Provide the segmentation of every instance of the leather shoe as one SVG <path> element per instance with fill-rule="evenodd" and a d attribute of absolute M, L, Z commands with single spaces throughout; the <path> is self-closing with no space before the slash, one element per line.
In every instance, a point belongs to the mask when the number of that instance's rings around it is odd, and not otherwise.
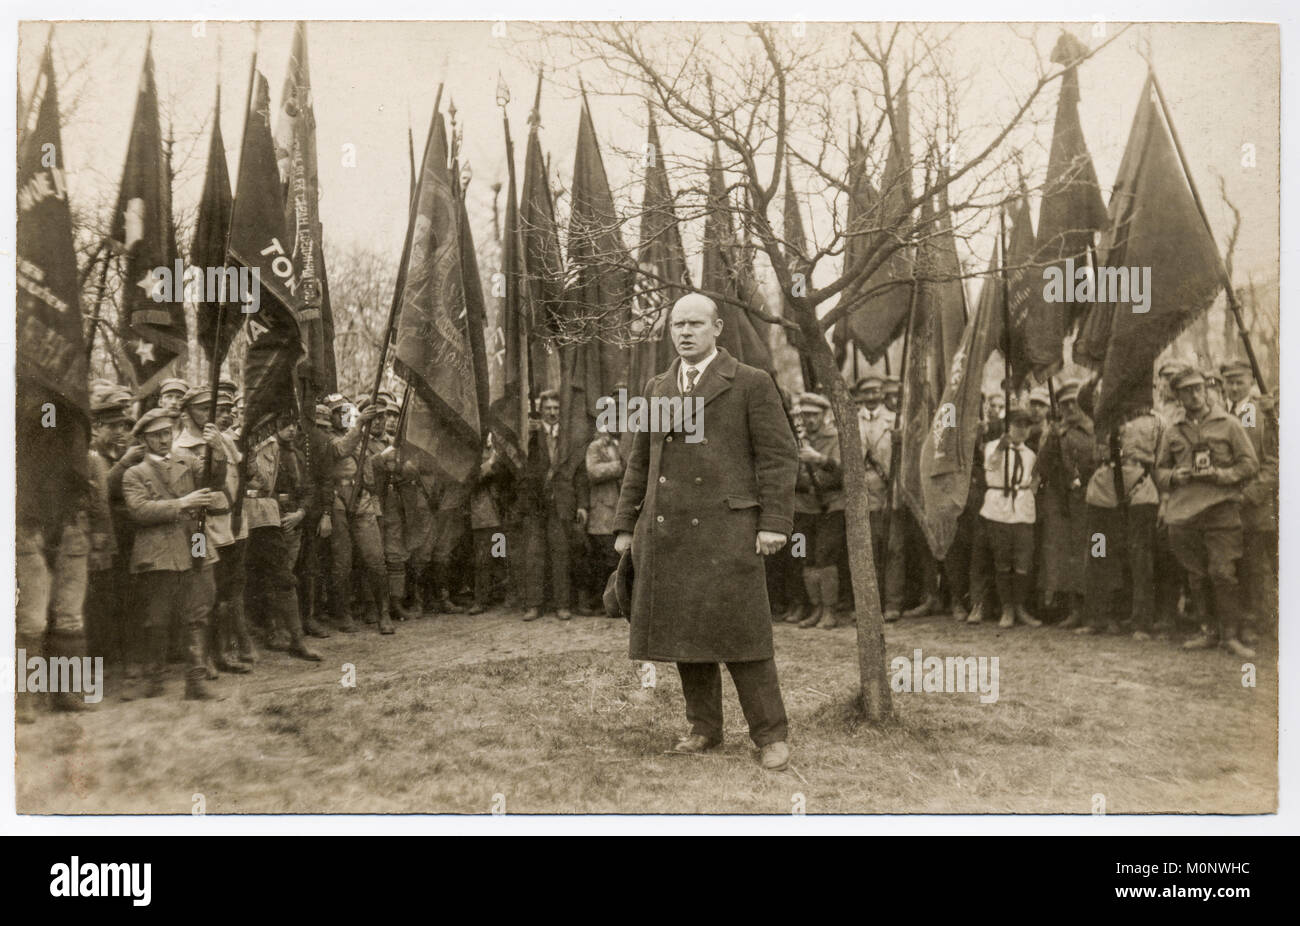
<path fill-rule="evenodd" d="M 775 742 L 762 746 L 760 752 L 760 763 L 765 770 L 772 771 L 780 771 L 787 768 L 790 756 L 789 748 L 785 742 Z"/>
<path fill-rule="evenodd" d="M 700 734 L 689 734 L 680 738 L 673 746 L 673 752 L 688 754 L 700 754 L 720 746 L 721 740 L 712 741 Z"/>
<path fill-rule="evenodd" d="M 523 622 L 530 622 L 539 619 L 541 616 L 540 608 L 532 607 L 526 610 L 522 618 Z"/>
<path fill-rule="evenodd" d="M 307 646 L 303 640 L 296 640 L 288 647 L 287 652 L 291 655 L 304 660 L 318 662 L 322 659 L 321 655 Z"/>
<path fill-rule="evenodd" d="M 559 608 L 556 613 L 557 618 L 561 621 L 567 621 L 572 618 L 572 614 L 568 608 Z"/>
<path fill-rule="evenodd" d="M 1249 659 L 1254 658 L 1256 654 L 1254 650 L 1244 644 L 1236 638 L 1229 638 L 1224 644 L 1228 650 L 1238 657 Z"/>

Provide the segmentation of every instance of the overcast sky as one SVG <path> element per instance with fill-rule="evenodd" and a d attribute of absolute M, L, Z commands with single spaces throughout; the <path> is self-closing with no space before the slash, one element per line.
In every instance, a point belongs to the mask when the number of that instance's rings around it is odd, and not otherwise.
<path fill-rule="evenodd" d="M 328 245 L 355 241 L 398 252 L 404 231 L 408 186 L 407 130 L 413 127 L 419 157 L 438 81 L 446 80 L 443 109 L 453 100 L 464 128 L 465 155 L 474 168 L 470 205 L 484 224 L 493 181 L 506 179 L 500 112 L 494 101 L 499 72 L 512 90 L 510 112 L 520 170 L 540 48 L 534 26 L 520 24 L 410 22 L 319 22 L 308 26 L 322 193 L 320 207 Z M 1148 42 L 1219 242 L 1223 243 L 1231 220 L 1219 199 L 1216 171 L 1244 216 L 1237 276 L 1276 277 L 1278 264 L 1278 32 L 1273 27 L 1225 24 L 1139 25 L 1081 69 L 1081 118 L 1101 183 L 1110 188 L 1122 153 L 1147 66 L 1137 51 Z M 64 145 L 73 201 L 112 195 L 119 183 L 148 23 L 60 23 L 54 34 L 59 71 L 80 66 L 62 97 L 79 90 L 76 108 L 65 121 Z M 162 23 L 152 26 L 159 91 L 177 138 L 177 206 L 194 206 L 200 193 L 214 90 L 219 77 L 223 88 L 222 125 L 234 180 L 254 30 L 252 24 L 208 22 L 200 29 L 189 23 Z M 963 75 L 961 120 L 969 125 L 992 124 L 1033 84 L 1035 62 L 1023 36 L 1030 35 L 1044 64 L 1060 28 L 992 25 L 966 25 L 951 40 L 954 70 Z M 604 99 L 592 93 L 593 114 L 615 187 L 639 176 L 639 164 L 618 150 L 638 150 L 644 138 L 644 106 L 628 99 Z M 566 72 L 543 89 L 542 140 L 565 182 L 571 174 L 579 104 L 571 90 L 574 75 Z M 291 22 L 262 24 L 257 59 L 278 106 L 292 34 Z M 24 94 L 30 92 L 48 26 L 34 23 L 19 27 L 19 81 Z M 843 24 L 808 24 L 801 40 L 833 47 L 849 32 Z M 1028 167 L 1041 172 L 1045 166 L 1056 87 L 1046 97 L 1048 118 L 1034 142 L 1041 161 Z M 978 240 L 962 259 L 982 267 L 988 258 L 987 245 Z M 1099 42 L 1091 22 L 1069 28 L 1091 46 Z M 1255 145 L 1256 167 L 1242 167 L 1242 144 Z M 601 90 L 601 77 L 588 65 L 582 73 L 592 91 Z M 356 167 L 343 166 L 344 145 L 355 146 Z"/>

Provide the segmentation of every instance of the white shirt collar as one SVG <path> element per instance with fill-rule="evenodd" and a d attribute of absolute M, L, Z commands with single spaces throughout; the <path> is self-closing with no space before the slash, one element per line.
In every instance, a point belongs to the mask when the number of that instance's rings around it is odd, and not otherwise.
<path fill-rule="evenodd" d="M 694 369 L 698 371 L 698 375 L 695 380 L 696 386 L 700 382 L 708 366 L 718 354 L 716 346 L 710 354 L 698 361 L 692 363 L 687 361 L 683 358 L 681 364 L 681 369 L 679 373 L 679 382 L 684 392 L 687 382 L 686 373 L 688 369 Z"/>

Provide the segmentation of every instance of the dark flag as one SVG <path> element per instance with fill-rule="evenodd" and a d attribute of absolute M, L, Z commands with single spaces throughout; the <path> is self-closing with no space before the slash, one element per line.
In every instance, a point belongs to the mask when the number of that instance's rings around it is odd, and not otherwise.
<path fill-rule="evenodd" d="M 787 160 L 786 169 L 786 181 L 783 208 L 784 247 L 785 257 L 790 273 L 807 289 L 812 288 L 808 262 L 806 258 L 807 242 L 799 210 L 798 200 L 794 190 L 790 168 Z M 799 358 L 802 379 L 806 389 L 816 391 L 818 384 L 811 360 L 806 354 L 801 352 Z M 786 318 L 794 319 L 794 311 L 788 303 L 783 307 Z"/>
<path fill-rule="evenodd" d="M 205 300 L 200 303 L 196 317 L 197 337 L 210 362 L 219 367 L 225 358 L 234 336 L 245 320 L 240 310 L 238 283 L 222 270 L 226 264 L 227 236 L 230 230 L 233 202 L 223 138 L 220 123 L 220 90 L 218 86 L 209 152 L 191 252 L 190 262 L 203 275 L 203 284 L 210 278 L 224 283 L 226 297 L 223 313 L 221 300 Z M 218 315 L 222 317 L 221 332 L 217 331 Z M 210 288 L 203 285 L 204 296 L 212 294 Z M 224 272 L 217 278 L 218 269 Z M 214 357 L 214 346 L 219 354 Z"/>
<path fill-rule="evenodd" d="M 715 144 L 708 174 L 709 192 L 703 239 L 702 291 L 719 294 L 718 309 L 724 325 L 717 343 L 742 362 L 774 373 L 774 366 L 769 347 L 748 312 L 737 305 L 761 306 L 761 293 L 743 261 L 740 247 L 735 238 L 729 201 L 718 149 Z"/>
<path fill-rule="evenodd" d="M 1043 282 L 1041 270 L 1035 267 L 1036 242 L 1027 192 L 1022 185 L 1018 199 L 1010 208 L 1008 218 L 1011 223 L 1004 262 L 1007 272 L 1009 332 L 1004 332 L 1004 337 L 1009 343 L 1009 351 L 1012 385 L 1017 388 L 1024 383 L 1031 370 L 1027 337 L 1031 310 L 1040 308 Z M 999 347 L 1008 351 L 1005 343 Z"/>
<path fill-rule="evenodd" d="M 921 208 L 922 227 L 927 231 L 917 251 L 918 279 L 915 309 L 912 315 L 903 380 L 903 400 L 901 408 L 902 451 L 898 485 L 901 496 L 913 512 L 936 559 L 946 554 L 947 543 L 940 547 L 939 540 L 950 539 L 946 527 L 931 528 L 926 513 L 922 460 L 935 416 L 942 403 L 951 362 L 959 346 L 965 323 L 964 297 L 960 266 L 945 196 L 940 203 L 940 215 L 936 217 L 929 201 L 923 201 Z M 931 232 L 931 222 L 938 224 Z"/>
<path fill-rule="evenodd" d="M 314 109 L 309 71 L 306 24 L 297 22 L 287 72 L 283 87 L 276 136 L 276 157 L 284 191 L 286 247 L 289 251 L 299 283 L 298 317 L 306 352 L 303 372 L 313 393 L 311 401 L 337 390 L 337 380 L 332 312 L 326 284 L 323 231 L 318 212 L 319 186 Z"/>
<path fill-rule="evenodd" d="M 527 291 L 522 304 L 533 312 L 531 351 L 532 386 L 539 391 L 560 387 L 560 359 L 555 340 L 561 329 L 560 319 L 564 296 L 564 271 L 551 194 L 547 179 L 547 169 L 538 134 L 540 119 L 539 108 L 541 77 L 539 73 L 536 103 L 529 119 L 530 127 L 525 156 L 524 175 L 519 204 L 519 219 L 523 249 L 523 263 Z"/>
<path fill-rule="evenodd" d="M 418 181 L 407 257 L 397 326 L 394 367 L 416 393 L 408 408 L 406 443 L 425 455 L 428 462 L 444 479 L 463 483 L 478 466 L 480 451 L 480 421 L 472 350 L 467 333 L 457 203 L 448 166 L 448 141 L 442 114 L 435 111 Z"/>
<path fill-rule="evenodd" d="M 233 264 L 257 271 L 260 301 L 256 312 L 241 312 L 247 347 L 244 363 L 245 422 L 241 438 L 246 447 L 253 447 L 270 433 L 282 414 L 298 414 L 294 376 L 295 365 L 303 352 L 296 312 L 299 287 L 286 238 L 282 192 L 271 133 L 269 92 L 266 78 L 257 71 L 251 111 L 247 115 L 229 243 L 229 258 Z"/>
<path fill-rule="evenodd" d="M 503 114 L 508 172 L 508 180 L 502 248 L 502 268 L 504 291 L 500 312 L 501 352 L 501 385 L 498 396 L 495 387 L 491 409 L 494 423 L 499 430 L 493 430 L 493 440 L 498 452 L 516 473 L 523 468 L 523 447 L 530 408 L 529 381 L 531 326 L 532 315 L 527 305 L 528 291 L 524 278 L 523 256 L 514 162 L 514 150 L 507 117 Z"/>
<path fill-rule="evenodd" d="M 620 223 L 614 205 L 587 101 L 584 93 L 576 145 L 567 246 L 568 285 L 565 292 L 565 331 L 579 341 L 565 348 L 567 359 L 561 393 L 571 446 L 584 447 L 589 440 L 602 396 L 612 396 L 619 385 L 628 386 L 630 350 L 624 344 L 632 320 L 633 264 L 621 236 Z"/>
<path fill-rule="evenodd" d="M 866 280 L 855 285 L 842 298 L 851 300 L 854 306 L 847 319 L 848 335 L 869 362 L 878 360 L 902 332 L 906 324 L 911 303 L 912 256 L 906 244 L 893 252 Z M 859 255 L 894 246 L 900 229 L 908 224 L 907 203 L 910 198 L 910 179 L 911 163 L 908 91 L 905 83 L 899 90 L 894 114 L 896 131 L 891 134 L 891 145 L 886 160 L 879 200 L 860 213 L 855 224 L 848 225 L 849 235 L 865 239 Z M 869 200 L 871 191 L 864 174 L 862 195 Z M 866 297 L 861 294 L 891 283 L 896 284 Z M 855 266 L 846 260 L 846 267 Z"/>
<path fill-rule="evenodd" d="M 1129 402 L 1150 403 L 1154 360 L 1167 345 L 1213 303 L 1221 284 L 1218 248 L 1201 218 L 1158 103 L 1152 78 L 1148 75 L 1110 200 L 1109 225 L 1097 281 L 1099 291 L 1105 285 L 1113 303 L 1096 412 L 1097 432 L 1107 434 Z M 1129 287 L 1120 285 L 1125 268 L 1151 269 L 1139 305 Z"/>
<path fill-rule="evenodd" d="M 183 280 L 175 278 L 179 261 L 170 209 L 170 176 L 162 144 L 151 47 L 146 52 L 111 236 L 114 246 L 124 255 L 126 276 L 119 316 L 119 337 L 130 360 L 139 395 L 150 393 L 170 362 L 186 350 L 187 335 L 183 299 Z"/>
<path fill-rule="evenodd" d="M 22 133 L 17 162 L 16 356 L 17 524 L 40 523 L 52 541 L 86 488 L 89 431 L 86 356 L 70 207 L 67 194 L 57 98 L 51 50 L 47 46 L 28 115 L 35 123 L 19 127 Z"/>
<path fill-rule="evenodd" d="M 1105 227 L 1107 216 L 1093 163 L 1084 140 L 1078 111 L 1079 91 L 1077 68 L 1071 64 L 1087 53 L 1087 49 L 1069 33 L 1062 33 L 1050 60 L 1068 67 L 1063 76 L 1040 213 L 1036 246 L 1038 263 L 1049 264 L 1064 276 L 1070 269 L 1074 272 L 1065 281 L 1068 286 L 1088 272 L 1088 254 L 1095 233 Z M 1063 366 L 1063 342 L 1081 314 L 1084 304 L 1045 298 L 1043 289 L 1036 286 L 1030 289 L 1030 301 L 1024 329 L 1024 361 L 1037 382 L 1044 382 Z M 1031 271 L 1035 279 L 1048 273 L 1048 267 Z"/>
<path fill-rule="evenodd" d="M 463 321 L 469 346 L 474 379 L 476 407 L 479 411 L 480 436 L 500 429 L 492 425 L 490 410 L 490 387 L 485 335 L 486 321 L 486 306 L 477 259 L 477 253 L 464 201 L 465 187 L 454 190 L 457 199 L 462 286 L 465 313 Z M 458 163 L 454 159 L 451 174 L 452 182 L 457 184 Z"/>
<path fill-rule="evenodd" d="M 628 383 L 629 393 L 639 393 L 649 379 L 669 366 L 675 355 L 667 324 L 672 305 L 691 289 L 690 278 L 657 128 L 651 110 L 648 114 L 647 159 L 637 259 L 638 269 L 634 283 L 633 336 L 639 340 L 634 344 Z"/>
<path fill-rule="evenodd" d="M 850 139 L 847 184 L 849 195 L 844 226 L 849 233 L 844 244 L 844 268 L 861 266 L 868 243 L 865 235 L 852 233 L 862 227 L 864 217 L 873 214 L 879 201 L 879 195 L 867 176 L 864 147 L 859 136 L 861 126 Z M 858 349 L 850 343 L 848 316 L 840 316 L 834 326 L 832 337 L 837 365 L 849 380 L 856 380 Z M 850 287 L 839 296 L 847 304 L 854 288 Z"/>
<path fill-rule="evenodd" d="M 966 503 L 971 481 L 972 467 L 982 463 L 974 457 L 980 423 L 985 367 L 993 350 L 1003 344 L 1003 289 L 999 272 L 999 257 L 996 247 L 986 273 L 974 317 L 966 326 L 959 345 L 949 364 L 942 396 L 923 441 L 920 457 L 920 479 L 924 516 L 920 519 L 932 552 L 938 557 L 945 555 L 956 533 L 957 523 Z"/>

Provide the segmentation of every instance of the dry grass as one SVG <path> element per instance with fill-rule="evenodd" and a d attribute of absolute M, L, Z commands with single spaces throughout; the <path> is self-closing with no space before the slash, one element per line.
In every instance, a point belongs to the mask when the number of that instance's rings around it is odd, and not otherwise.
<path fill-rule="evenodd" d="M 808 813 L 1090 813 L 1094 794 L 1105 794 L 1107 813 L 1177 812 L 1258 813 L 1276 809 L 1276 651 L 1260 652 L 1258 688 L 1241 686 L 1240 661 L 1223 652 L 1183 653 L 1168 644 L 1109 637 L 1080 638 L 1050 629 L 1001 631 L 931 618 L 888 627 L 887 652 L 893 655 L 999 656 L 1000 699 L 986 706 L 975 694 L 898 694 L 896 722 L 878 730 L 859 723 L 849 701 L 857 670 L 852 629 L 822 631 L 777 627 L 778 664 L 791 725 L 792 771 L 773 775 L 758 768 L 730 682 L 724 682 L 727 744 L 704 758 L 664 754 L 683 724 L 680 688 L 672 667 L 660 666 L 658 692 L 642 701 L 636 669 L 626 658 L 625 624 L 594 618 L 521 624 L 512 614 L 418 620 L 386 639 L 371 632 L 317 642 L 327 659 L 316 667 L 269 653 L 250 676 L 214 683 L 227 700 L 204 704 L 182 702 L 179 677 L 164 698 L 126 704 L 109 698 L 93 715 L 46 717 L 17 733 L 17 807 L 23 813 L 190 813 L 195 794 L 202 794 L 207 813 L 487 813 L 501 800 L 509 813 L 788 813 L 801 794 Z M 357 687 L 340 686 L 344 661 L 356 665 Z"/>

